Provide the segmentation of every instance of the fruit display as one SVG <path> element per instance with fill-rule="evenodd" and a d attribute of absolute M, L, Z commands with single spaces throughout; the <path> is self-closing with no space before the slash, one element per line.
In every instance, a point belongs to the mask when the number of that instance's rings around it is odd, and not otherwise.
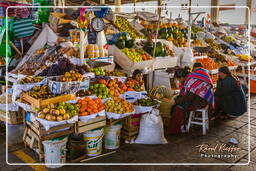
<path fill-rule="evenodd" d="M 136 39 L 136 38 L 138 39 L 142 39 L 145 37 L 142 35 L 135 29 L 130 25 L 129 21 L 123 18 L 124 17 L 117 16 L 115 21 L 115 25 L 120 31 L 121 32 L 127 32 L 131 38 Z"/>
<path fill-rule="evenodd" d="M 105 109 L 105 107 L 102 103 L 101 99 L 100 98 L 92 99 L 90 97 L 86 97 L 82 99 L 79 99 L 77 102 L 77 103 L 80 107 L 79 115 L 81 116 L 85 116 L 97 113 Z"/>
<path fill-rule="evenodd" d="M 72 70 L 68 72 L 67 72 L 62 76 L 60 77 L 60 81 L 63 82 L 80 81 L 83 81 L 84 79 L 83 75 L 82 75 L 79 73 L 73 70 Z"/>
<path fill-rule="evenodd" d="M 122 49 L 122 52 L 130 59 L 134 62 L 139 62 L 152 59 L 152 57 L 146 54 L 144 50 L 142 49 L 131 49 L 126 48 Z"/>
<path fill-rule="evenodd" d="M 135 40 L 133 39 L 129 39 L 128 41 L 128 38 L 126 34 L 121 34 L 115 44 L 119 49 L 129 48 L 133 48 L 135 44 Z"/>
<path fill-rule="evenodd" d="M 106 74 L 104 69 L 99 67 L 100 68 L 91 68 L 90 71 L 94 73 L 95 73 L 96 76 L 105 76 L 105 74 Z"/>
<path fill-rule="evenodd" d="M 104 57 L 108 56 L 107 50 L 101 45 L 98 45 L 90 44 L 86 46 L 85 49 L 85 57 L 90 58 L 95 58 Z"/>
<path fill-rule="evenodd" d="M 143 88 L 140 86 L 143 85 L 144 82 L 143 81 L 139 82 L 131 78 L 127 78 L 125 85 L 127 86 L 127 91 L 139 91 L 137 92 L 142 91 L 143 91 Z"/>
<path fill-rule="evenodd" d="M 172 51 L 169 47 L 161 42 L 157 42 L 156 45 L 155 53 L 155 57 L 159 57 L 159 56 L 163 57 L 168 56 L 168 55 L 173 56 L 173 52 Z M 143 48 L 144 50 L 152 56 L 154 56 L 154 43 L 152 42 L 145 42 Z"/>
<path fill-rule="evenodd" d="M 116 97 L 104 103 L 105 107 L 105 110 L 108 112 L 119 114 L 128 113 L 133 112 L 134 109 L 132 103 L 126 101 L 126 100 L 119 98 Z"/>
<path fill-rule="evenodd" d="M 91 96 L 92 94 L 93 93 L 89 90 L 85 90 L 83 89 L 76 92 L 76 97 L 80 97 Z"/>
<path fill-rule="evenodd" d="M 228 43 L 230 43 L 234 41 L 234 38 L 231 36 L 225 36 L 221 39 L 227 42 Z"/>
<path fill-rule="evenodd" d="M 24 92 L 26 93 L 30 96 L 37 99 L 41 99 L 43 100 L 57 96 L 51 93 L 51 92 L 46 85 L 41 85 L 43 86 L 34 86 L 31 90 Z"/>
<path fill-rule="evenodd" d="M 139 99 L 134 103 L 135 105 L 144 106 L 154 106 L 158 104 L 158 101 L 155 100 L 150 98 L 142 98 L 144 99 Z"/>
<path fill-rule="evenodd" d="M 205 42 L 211 47 L 216 50 L 222 50 L 222 46 L 219 44 L 215 43 L 213 39 L 206 39 Z"/>
<path fill-rule="evenodd" d="M 54 64 L 48 67 L 41 72 L 38 76 L 56 76 L 63 75 L 67 72 L 68 72 L 72 70 L 79 72 L 81 74 L 86 74 L 84 73 L 89 72 L 89 69 L 87 65 L 81 65 L 83 66 L 78 65 L 74 65 L 68 58 L 63 58 L 65 57 L 58 59 L 57 64 Z"/>
<path fill-rule="evenodd" d="M 107 97 L 111 97 L 110 92 L 109 94 L 109 89 L 107 88 L 105 84 L 100 84 L 97 83 L 90 85 L 89 90 L 99 98 L 104 99 L 109 98 Z"/>
<path fill-rule="evenodd" d="M 120 76 L 124 77 L 127 75 L 125 73 L 118 71 L 105 71 L 106 74 L 104 75 L 109 76 Z"/>
<path fill-rule="evenodd" d="M 241 54 L 237 54 L 236 56 L 242 61 L 250 62 L 249 61 L 251 62 L 253 60 L 252 56 Z"/>
<path fill-rule="evenodd" d="M 120 95 L 121 94 L 122 94 L 128 90 L 127 86 L 120 81 L 116 78 L 115 79 L 111 79 L 107 81 L 102 79 L 100 80 L 99 81 L 100 85 L 101 84 L 107 85 L 105 86 L 108 87 L 110 96 L 113 97 L 119 97 Z"/>
<path fill-rule="evenodd" d="M 45 119 L 49 121 L 60 121 L 67 120 L 73 117 L 78 114 L 80 110 L 80 106 L 78 104 L 74 104 L 61 102 L 60 103 L 53 105 L 55 104 L 48 104 L 47 107 L 40 111 L 37 116 L 38 118 Z"/>
<path fill-rule="evenodd" d="M 43 77 L 37 76 L 38 77 L 28 76 L 23 78 L 22 78 L 19 83 L 21 84 L 36 83 L 37 83 L 43 80 Z"/>
<path fill-rule="evenodd" d="M 217 63 L 215 63 L 213 59 L 208 57 L 206 58 L 197 59 L 196 62 L 198 62 L 202 64 L 205 69 L 209 70 L 213 70 L 218 69 L 218 67 Z"/>
<path fill-rule="evenodd" d="M 197 40 L 193 40 L 192 43 L 192 45 L 196 47 L 200 47 L 204 45 L 203 44 L 200 40 L 195 39 Z"/>
<path fill-rule="evenodd" d="M 216 74 L 211 74 L 210 76 L 213 83 L 214 84 L 216 84 L 218 79 L 218 75 Z"/>

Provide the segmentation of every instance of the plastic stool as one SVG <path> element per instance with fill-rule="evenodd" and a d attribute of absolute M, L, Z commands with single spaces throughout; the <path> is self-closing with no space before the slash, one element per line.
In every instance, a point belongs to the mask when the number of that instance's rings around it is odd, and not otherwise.
<path fill-rule="evenodd" d="M 201 125 L 203 129 L 203 135 L 206 135 L 206 130 L 209 130 L 209 126 L 208 113 L 208 106 L 204 107 L 206 108 L 195 110 L 196 111 L 191 111 L 190 114 L 188 123 L 187 127 L 187 131 L 189 131 L 190 127 L 192 124 L 197 125 Z M 195 112 L 200 112 L 202 113 L 202 117 L 201 118 L 199 117 L 195 117 Z"/>

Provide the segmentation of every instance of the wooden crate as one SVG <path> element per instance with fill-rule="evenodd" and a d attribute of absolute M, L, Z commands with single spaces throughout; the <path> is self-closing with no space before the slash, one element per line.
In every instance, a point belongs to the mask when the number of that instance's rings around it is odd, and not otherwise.
<path fill-rule="evenodd" d="M 114 45 L 112 46 L 110 46 L 110 48 L 113 53 L 114 59 L 117 64 L 121 66 L 122 69 L 127 70 L 143 69 L 149 67 L 153 66 L 154 60 L 149 60 L 138 62 L 134 62 L 130 59 L 118 48 Z"/>
<path fill-rule="evenodd" d="M 23 140 L 26 148 L 26 146 L 27 146 L 32 149 L 35 144 L 37 144 L 39 152 L 39 159 L 41 162 L 44 158 L 43 146 L 42 142 L 46 140 L 50 140 L 51 139 L 69 135 L 75 132 L 75 124 L 66 124 L 53 127 L 46 131 L 41 124 L 37 121 L 30 122 L 26 121 L 24 134 L 23 136 Z"/>
<path fill-rule="evenodd" d="M 23 92 L 22 95 L 22 99 L 33 105 L 38 108 L 42 108 L 42 107 L 46 106 L 51 103 L 53 104 L 57 103 L 62 102 L 73 100 L 75 99 L 75 95 L 71 94 L 63 95 L 59 96 L 44 100 L 34 98 L 30 96 L 26 93 Z"/>
<path fill-rule="evenodd" d="M 114 125 L 119 122 L 123 122 L 121 121 L 125 118 L 119 119 L 108 119 L 107 117 L 106 124 L 107 125 L 109 126 Z"/>
<path fill-rule="evenodd" d="M 141 115 L 142 114 L 134 114 L 136 115 L 132 115 L 124 119 L 122 124 L 123 124 L 121 133 L 121 137 L 124 139 L 128 141 L 132 141 L 131 140 L 136 138 L 139 132 L 139 126 Z"/>
<path fill-rule="evenodd" d="M 81 133 L 94 129 L 104 127 L 106 124 L 106 117 L 104 116 L 100 116 L 98 117 L 97 117 L 88 121 L 89 122 L 78 121 L 75 125 L 75 133 Z"/>
<path fill-rule="evenodd" d="M 8 123 L 9 124 L 13 124 L 13 125 L 22 123 L 23 121 L 23 116 L 20 110 L 18 111 L 10 111 L 6 112 L 4 111 L 0 111 L 0 121 L 3 121 Z"/>

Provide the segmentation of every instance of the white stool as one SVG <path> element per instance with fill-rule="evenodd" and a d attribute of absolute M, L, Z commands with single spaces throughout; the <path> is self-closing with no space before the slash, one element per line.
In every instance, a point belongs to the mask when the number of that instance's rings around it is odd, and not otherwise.
<path fill-rule="evenodd" d="M 196 111 L 191 111 L 189 115 L 189 118 L 187 127 L 187 131 L 189 131 L 191 125 L 193 124 L 197 125 L 201 125 L 203 129 L 203 135 L 206 135 L 206 130 L 209 130 L 209 126 L 208 113 L 208 106 L 204 107 L 206 108 L 195 110 Z M 195 117 L 195 112 L 200 112 L 202 113 L 202 117 L 201 118 L 199 117 Z"/>

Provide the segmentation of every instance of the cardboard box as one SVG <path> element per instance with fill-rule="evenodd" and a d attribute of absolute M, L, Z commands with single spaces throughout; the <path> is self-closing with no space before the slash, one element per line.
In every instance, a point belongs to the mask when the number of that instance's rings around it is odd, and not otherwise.
<path fill-rule="evenodd" d="M 58 31 L 59 33 L 61 28 L 60 25 L 62 24 L 66 24 L 71 22 L 72 20 L 67 14 L 63 13 L 51 13 L 49 17 L 49 20 L 50 26 L 54 31 L 58 33 Z"/>

